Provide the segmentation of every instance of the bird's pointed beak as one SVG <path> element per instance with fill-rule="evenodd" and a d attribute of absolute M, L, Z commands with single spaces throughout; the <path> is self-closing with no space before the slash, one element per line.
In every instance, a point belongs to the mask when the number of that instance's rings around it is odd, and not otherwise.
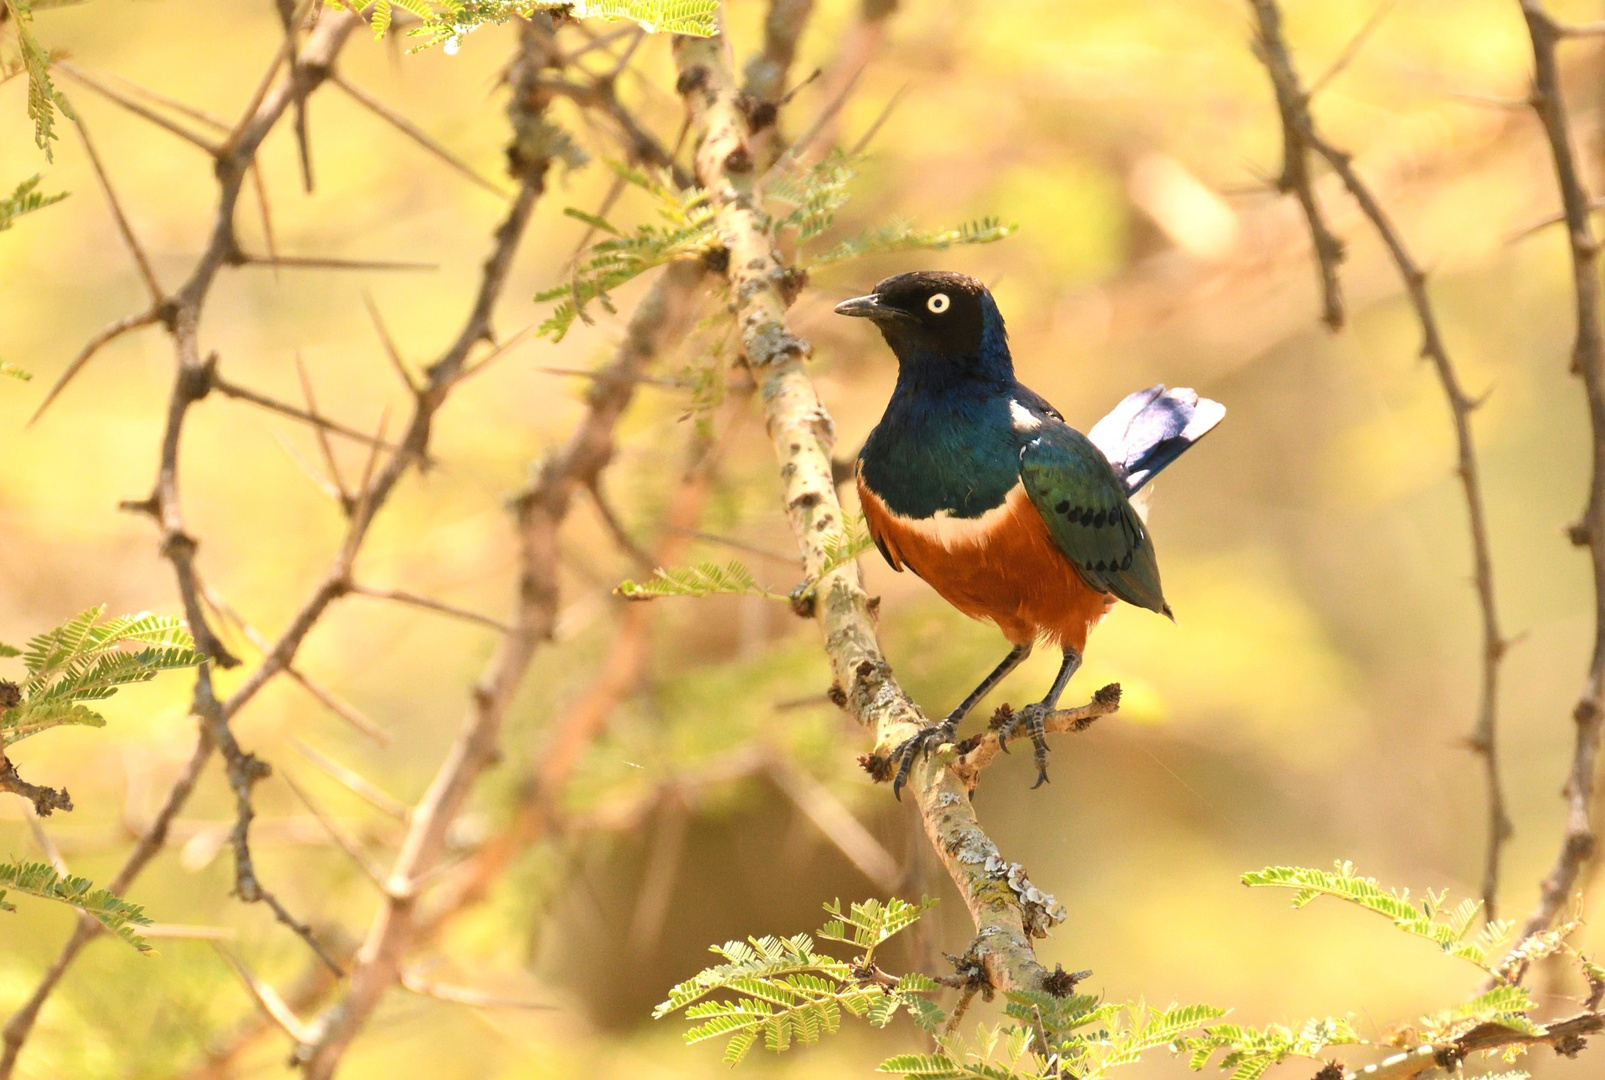
<path fill-rule="evenodd" d="M 876 293 L 844 300 L 834 307 L 834 312 L 840 315 L 870 318 L 877 321 L 902 314 L 895 309 L 884 304 Z"/>

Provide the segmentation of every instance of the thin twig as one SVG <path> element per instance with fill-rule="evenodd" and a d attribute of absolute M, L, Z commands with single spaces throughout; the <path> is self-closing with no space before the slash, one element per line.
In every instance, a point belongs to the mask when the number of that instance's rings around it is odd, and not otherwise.
<path fill-rule="evenodd" d="M 1590 199 L 1576 161 L 1556 54 L 1558 41 L 1579 34 L 1555 22 L 1538 0 L 1521 0 L 1534 55 L 1532 104 L 1548 141 L 1565 212 L 1572 260 L 1577 330 L 1570 369 L 1583 380 L 1591 425 L 1591 477 L 1587 503 L 1580 521 L 1571 528 L 1572 543 L 1588 549 L 1593 570 L 1595 639 L 1585 684 L 1572 716 L 1575 736 L 1573 758 L 1565 787 L 1567 814 L 1561 850 L 1553 867 L 1542 883 L 1540 901 L 1523 925 L 1522 938 L 1547 929 L 1568 903 L 1582 868 L 1594 857 L 1596 839 L 1591 820 L 1602 725 L 1605 721 L 1605 329 L 1602 325 L 1602 300 L 1598 266 L 1599 242 L 1593 230 Z"/>
<path fill-rule="evenodd" d="M 67 62 L 57 59 L 52 61 L 52 67 L 79 83 L 161 128 L 200 148 L 215 157 L 221 152 L 220 146 L 151 109 L 134 99 L 102 83 Z"/>
<path fill-rule="evenodd" d="M 1302 90 L 1281 32 L 1279 8 L 1275 0 L 1251 0 L 1259 25 L 1254 51 L 1271 75 L 1282 126 L 1284 154 L 1283 167 L 1274 184 L 1278 192 L 1295 194 L 1309 226 L 1323 298 L 1323 321 L 1333 332 L 1343 327 L 1345 314 L 1338 269 L 1344 258 L 1344 246 L 1329 227 L 1314 193 L 1309 166 L 1310 146 L 1303 133 L 1314 128 L 1309 112 L 1309 96 Z"/>
<path fill-rule="evenodd" d="M 369 857 L 359 841 L 348 832 L 336 821 L 287 774 L 281 774 L 282 779 L 338 846 L 382 893 L 387 886 L 387 874 Z"/>
<path fill-rule="evenodd" d="M 392 260 L 366 260 L 311 256 L 273 255 L 261 256 L 238 251 L 231 255 L 230 260 L 234 265 L 268 266 L 296 269 L 363 270 L 411 272 L 431 272 L 440 268 L 438 263 Z"/>
<path fill-rule="evenodd" d="M 379 441 L 372 435 L 329 419 L 315 412 L 311 412 L 266 396 L 228 381 L 214 372 L 211 378 L 211 388 L 229 398 L 244 401 L 268 410 L 303 422 L 321 431 L 327 431 L 366 445 L 394 451 L 400 449 L 396 444 Z"/>
<path fill-rule="evenodd" d="M 903 875 L 894 858 L 874 836 L 828 788 L 789 762 L 777 756 L 769 765 L 769 775 L 776 785 L 842 854 L 881 892 L 889 895 L 896 892 L 902 882 Z"/>
<path fill-rule="evenodd" d="M 84 345 L 51 387 L 28 421 L 29 426 L 36 422 L 67 386 L 101 348 L 129 331 L 162 322 L 162 314 L 155 309 L 118 320 L 100 331 Z"/>
<path fill-rule="evenodd" d="M 421 391 L 412 374 L 407 368 L 370 293 L 365 289 L 363 295 L 365 306 L 388 359 L 406 387 L 415 397 Z"/>
<path fill-rule="evenodd" d="M 375 588 L 352 582 L 350 589 L 352 594 L 373 598 L 389 600 L 447 615 L 494 629 L 502 633 L 509 633 L 513 630 L 508 624 L 476 612 L 401 590 Z"/>
<path fill-rule="evenodd" d="M 511 194 L 500 185 L 482 175 L 402 115 L 336 72 L 331 74 L 330 81 L 354 100 L 381 118 L 475 184 L 504 200 Z"/>
<path fill-rule="evenodd" d="M 1338 56 L 1325 72 L 1312 81 L 1306 93 L 1306 99 L 1313 99 L 1354 61 L 1365 43 L 1395 6 L 1396 0 L 1382 0 L 1374 10 L 1371 15 L 1340 52 Z"/>
<path fill-rule="evenodd" d="M 342 477 L 327 434 L 327 429 L 323 424 L 313 423 L 313 427 L 316 440 L 323 456 L 330 480 L 339 493 L 341 504 L 349 506 L 351 498 Z M 298 350 L 295 356 L 296 368 L 306 404 L 307 411 L 310 416 L 318 416 L 318 411 L 311 380 Z"/>
<path fill-rule="evenodd" d="M 1447 350 L 1427 288 L 1427 277 L 1406 246 L 1399 231 L 1370 187 L 1353 167 L 1351 155 L 1327 142 L 1316 127 L 1281 33 L 1277 0 L 1251 0 L 1258 20 L 1260 58 L 1267 68 L 1283 108 L 1282 117 L 1288 162 L 1302 161 L 1313 151 L 1329 164 L 1381 238 L 1400 277 L 1421 330 L 1420 355 L 1431 362 L 1449 405 L 1457 449 L 1457 471 L 1466 504 L 1482 633 L 1480 699 L 1469 745 L 1483 760 L 1487 795 L 1487 823 L 1482 893 L 1485 918 L 1496 917 L 1502 848 L 1514 831 L 1506 809 L 1497 744 L 1497 715 L 1501 662 L 1510 646 L 1498 619 L 1489 530 L 1471 417 L 1479 402 L 1466 393 Z M 1318 205 L 1311 203 L 1313 213 L 1307 213 L 1323 275 L 1332 274 L 1335 287 L 1336 261 L 1326 262 L 1319 230 L 1324 227 Z M 1299 103 L 1295 109 L 1286 107 L 1289 98 Z M 1315 198 L 1306 188 L 1299 197 Z"/>
<path fill-rule="evenodd" d="M 405 804 L 354 771 L 298 739 L 291 737 L 290 744 L 311 763 L 326 775 L 381 811 L 403 822 L 407 821 L 410 816 L 409 808 Z"/>
<path fill-rule="evenodd" d="M 166 295 L 155 275 L 148 257 L 134 233 L 111 184 L 103 163 L 77 110 L 70 114 L 83 142 L 94 172 L 111 210 L 119 232 L 135 263 L 150 295 L 153 310 L 161 308 L 165 301 Z"/>

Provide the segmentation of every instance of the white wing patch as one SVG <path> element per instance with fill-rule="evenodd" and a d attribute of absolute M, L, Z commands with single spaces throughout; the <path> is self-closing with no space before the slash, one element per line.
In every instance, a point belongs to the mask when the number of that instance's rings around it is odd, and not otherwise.
<path fill-rule="evenodd" d="M 1010 404 L 1010 411 L 1014 431 L 1021 432 L 1036 430 L 1042 426 L 1042 420 L 1019 402 L 1011 399 Z"/>

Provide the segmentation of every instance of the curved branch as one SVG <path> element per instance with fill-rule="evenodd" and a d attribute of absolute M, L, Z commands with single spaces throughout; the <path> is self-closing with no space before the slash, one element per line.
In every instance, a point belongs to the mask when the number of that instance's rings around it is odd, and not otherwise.
<path fill-rule="evenodd" d="M 1580 176 L 1567 119 L 1556 50 L 1559 41 L 1580 34 L 1552 19 L 1538 0 L 1521 0 L 1535 58 L 1531 104 L 1544 128 L 1562 197 L 1573 268 L 1576 320 L 1572 371 L 1583 379 L 1591 426 L 1591 476 L 1588 500 L 1581 521 L 1570 529 L 1573 543 L 1588 548 L 1594 577 L 1595 640 L 1584 688 L 1572 714 L 1575 726 L 1573 762 L 1566 782 L 1567 816 L 1562 847 L 1555 864 L 1542 883 L 1540 902 L 1523 926 L 1523 938 L 1549 927 L 1568 902 L 1583 866 L 1592 859 L 1597 844 L 1591 821 L 1602 724 L 1605 720 L 1605 330 L 1602 326 L 1602 300 L 1598 266 L 1599 242 L 1593 230 L 1590 196 Z"/>
<path fill-rule="evenodd" d="M 833 423 L 802 363 L 811 347 L 789 329 L 784 316 L 799 282 L 774 252 L 756 197 L 754 156 L 747 142 L 748 122 L 738 99 L 727 41 L 721 36 L 708 39 L 676 38 L 674 49 L 679 88 L 688 105 L 696 138 L 695 172 L 715 206 L 718 231 L 729 250 L 727 277 L 745 359 L 758 384 L 768 428 L 780 465 L 787 514 L 809 577 L 817 577 L 827 560 L 826 545 L 843 542 L 843 514 L 832 478 Z M 962 779 L 938 761 L 928 760 L 915 770 L 910 783 L 928 836 L 964 898 L 979 931 L 972 950 L 995 988 L 1041 989 L 1049 975 L 1037 959 L 1030 940 L 1061 914 L 1051 902 L 1028 907 L 1021 894 L 1043 895 L 1028 885 L 1018 864 L 1007 864 L 976 818 Z M 856 719 L 874 732 L 878 746 L 891 747 L 927 724 L 923 716 L 896 681 L 878 645 L 867 595 L 859 582 L 855 564 L 819 577 L 816 608 L 840 698 Z"/>

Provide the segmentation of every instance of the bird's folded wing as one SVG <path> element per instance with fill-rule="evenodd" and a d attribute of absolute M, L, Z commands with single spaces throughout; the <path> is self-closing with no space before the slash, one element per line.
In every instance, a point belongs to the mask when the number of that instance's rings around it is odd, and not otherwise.
<path fill-rule="evenodd" d="M 1049 424 L 1020 451 L 1021 477 L 1027 495 L 1044 520 L 1053 541 L 1089 586 L 1150 610 L 1168 614 L 1152 542 L 1127 497 L 1123 483 L 1103 453 L 1084 436 L 1065 425 Z"/>

